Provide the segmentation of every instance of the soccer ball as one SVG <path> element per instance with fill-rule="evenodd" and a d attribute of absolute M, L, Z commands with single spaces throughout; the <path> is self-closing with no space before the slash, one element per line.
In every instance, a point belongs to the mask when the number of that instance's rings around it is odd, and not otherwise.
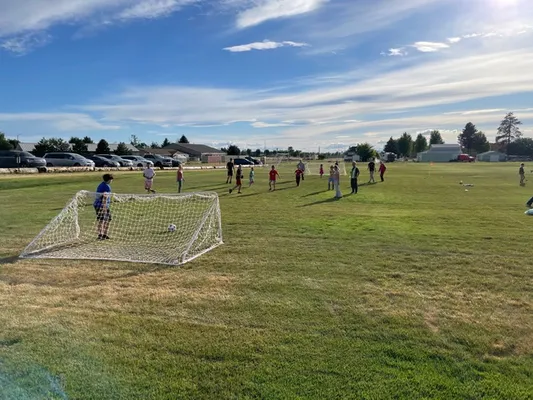
<path fill-rule="evenodd" d="M 170 224 L 168 227 L 168 231 L 171 232 L 175 232 L 176 230 L 176 225 L 174 224 Z"/>

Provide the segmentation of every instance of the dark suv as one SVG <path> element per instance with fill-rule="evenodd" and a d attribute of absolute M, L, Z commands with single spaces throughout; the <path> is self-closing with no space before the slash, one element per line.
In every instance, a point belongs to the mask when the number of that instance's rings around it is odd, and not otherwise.
<path fill-rule="evenodd" d="M 36 157 L 32 154 L 28 152 L 13 150 L 6 150 L 4 151 L 0 151 L 0 168 L 17 168 L 32 167 L 37 168 L 46 167 L 46 161 L 44 158 Z"/>

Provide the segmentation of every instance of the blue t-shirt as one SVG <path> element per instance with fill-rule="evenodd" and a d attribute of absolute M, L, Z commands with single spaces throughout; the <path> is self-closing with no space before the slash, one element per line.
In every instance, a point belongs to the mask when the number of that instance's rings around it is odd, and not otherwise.
<path fill-rule="evenodd" d="M 96 193 L 112 193 L 110 185 L 105 182 L 101 182 L 103 183 L 100 183 L 96 190 Z M 94 207 L 101 208 L 102 208 L 103 204 L 103 195 L 97 195 L 95 200 L 93 204 L 94 204 Z M 111 201 L 111 200 L 110 196 L 108 196 L 106 200 L 106 204 L 108 208 Z"/>

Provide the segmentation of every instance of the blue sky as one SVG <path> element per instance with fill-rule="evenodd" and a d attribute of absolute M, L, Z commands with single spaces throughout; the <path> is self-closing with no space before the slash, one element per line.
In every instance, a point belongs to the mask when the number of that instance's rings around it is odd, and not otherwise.
<path fill-rule="evenodd" d="M 232 143 L 249 148 L 293 147 L 308 150 L 335 148 L 367 141 L 379 147 L 391 136 L 399 136 L 404 130 L 414 135 L 439 128 L 448 142 L 456 141 L 457 131 L 471 121 L 493 141 L 499 121 L 511 110 L 522 120 L 524 136 L 533 136 L 533 0 L 23 0 L 0 0 L 0 131 L 24 141 L 36 141 L 43 137 L 91 136 L 95 141 L 104 138 L 111 142 L 128 141 L 132 134 L 147 142 L 178 139 L 184 133 L 191 142 L 222 146 Z"/>

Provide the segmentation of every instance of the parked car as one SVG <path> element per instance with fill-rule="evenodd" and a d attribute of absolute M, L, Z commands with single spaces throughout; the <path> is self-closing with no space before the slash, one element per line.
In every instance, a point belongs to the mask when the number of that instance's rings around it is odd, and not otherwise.
<path fill-rule="evenodd" d="M 457 156 L 457 161 L 467 162 L 471 162 L 475 161 L 475 157 L 473 157 L 467 154 L 461 154 Z"/>
<path fill-rule="evenodd" d="M 239 165 L 255 165 L 253 162 L 247 159 L 243 158 L 237 158 L 235 159 L 234 160 L 234 165 L 238 166 Z"/>
<path fill-rule="evenodd" d="M 3 151 L 0 151 L 0 168 L 20 168 L 28 167 L 41 168 L 46 166 L 46 161 L 44 158 L 36 157 L 32 154 L 28 152 L 19 151 L 15 150 L 7 150 Z"/>
<path fill-rule="evenodd" d="M 94 167 L 96 163 L 80 155 L 75 153 L 65 152 L 52 152 L 44 155 L 43 157 L 46 161 L 46 166 L 51 167 L 77 167 L 81 166 L 86 167 Z"/>
<path fill-rule="evenodd" d="M 112 154 L 97 154 L 97 156 L 104 157 L 104 158 L 118 162 L 121 167 L 132 167 L 133 165 L 132 161 L 130 160 L 125 159 L 120 156 Z"/>
<path fill-rule="evenodd" d="M 116 161 L 99 156 L 95 155 L 86 155 L 84 154 L 83 156 L 88 159 L 93 161 L 94 162 L 96 167 L 111 167 L 115 168 L 120 167 L 120 164 Z"/>
<path fill-rule="evenodd" d="M 245 157 L 245 159 L 249 161 L 250 161 L 255 165 L 262 165 L 262 162 L 259 160 L 250 156 Z"/>
<path fill-rule="evenodd" d="M 182 163 L 182 162 L 176 159 L 172 158 L 172 166 L 175 167 L 179 167 Z"/>
<path fill-rule="evenodd" d="M 166 167 L 173 167 L 172 158 L 168 157 L 164 157 L 160 155 L 156 154 L 145 154 L 143 157 L 148 160 L 152 161 L 153 162 L 155 167 L 161 168 Z"/>
<path fill-rule="evenodd" d="M 125 159 L 132 161 L 133 165 L 139 167 L 143 167 L 145 168 L 149 166 L 153 166 L 154 164 L 152 161 L 148 160 L 143 157 L 140 156 L 126 155 L 121 157 Z"/>

